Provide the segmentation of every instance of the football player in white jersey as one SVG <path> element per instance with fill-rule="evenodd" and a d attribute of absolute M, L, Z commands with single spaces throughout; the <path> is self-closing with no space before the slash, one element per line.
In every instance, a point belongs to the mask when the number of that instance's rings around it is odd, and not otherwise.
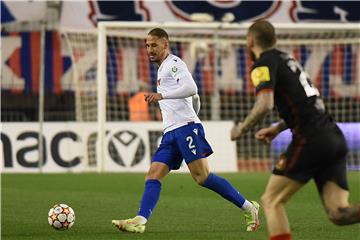
<path fill-rule="evenodd" d="M 158 64 L 157 93 L 151 93 L 145 94 L 145 101 L 150 102 L 158 102 L 160 106 L 163 122 L 164 135 L 157 151 L 153 156 L 151 165 L 146 176 L 145 189 L 142 197 L 140 209 L 136 217 L 129 219 L 112 221 L 113 225 L 122 231 L 131 232 L 137 232 L 141 233 L 145 231 L 145 225 L 153 211 L 160 196 L 161 185 L 161 181 L 171 170 L 175 170 L 179 168 L 184 159 L 193 178 L 200 186 L 205 187 L 217 193 L 243 210 L 246 222 L 246 230 L 251 232 L 256 231 L 259 225 L 258 210 L 259 212 L 259 204 L 254 201 L 248 201 L 225 179 L 210 172 L 206 156 L 207 157 L 214 152 L 205 138 L 204 130 L 196 112 L 193 107 L 193 101 L 197 99 L 196 95 L 198 90 L 194 80 L 185 63 L 177 56 L 170 54 L 169 49 L 169 38 L 167 32 L 160 28 L 154 28 L 148 34 L 146 40 L 146 48 L 150 61 Z M 194 105 L 198 106 L 198 101 Z"/>

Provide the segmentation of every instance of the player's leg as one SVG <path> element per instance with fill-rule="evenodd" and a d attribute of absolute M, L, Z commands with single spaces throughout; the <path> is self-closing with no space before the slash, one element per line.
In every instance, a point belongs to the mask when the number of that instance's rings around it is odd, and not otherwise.
<path fill-rule="evenodd" d="M 348 199 L 349 195 L 348 185 L 346 175 L 346 161 L 345 157 L 336 163 L 325 167 L 327 168 L 320 171 L 314 178 L 316 184 L 328 217 L 331 221 L 337 225 L 347 225 L 356 223 L 360 223 L 360 204 L 358 203 L 350 206 Z"/>
<path fill-rule="evenodd" d="M 217 193 L 226 199 L 245 211 L 245 217 L 247 224 L 247 231 L 256 231 L 259 225 L 259 221 L 258 214 L 259 207 L 258 203 L 254 202 L 250 202 L 243 197 L 227 180 L 215 174 L 210 172 L 207 159 L 203 158 L 192 161 L 188 163 L 188 167 L 194 180 L 200 185 L 209 189 Z"/>
<path fill-rule="evenodd" d="M 197 123 L 189 123 L 189 124 L 175 130 L 176 140 L 179 151 L 187 164 L 192 176 L 197 183 L 202 186 L 212 190 L 219 194 L 224 198 L 232 202 L 246 212 L 245 215 L 247 222 L 247 231 L 255 231 L 258 227 L 258 212 L 259 206 L 256 202 L 252 203 L 248 201 L 225 179 L 210 172 L 206 157 L 207 157 L 213 153 L 213 151 L 206 139 L 204 130 L 201 124 Z"/>
<path fill-rule="evenodd" d="M 271 239 L 287 240 L 291 238 L 289 221 L 288 220 L 284 206 L 286 202 L 290 199 L 292 195 L 298 191 L 304 184 L 284 176 L 276 175 L 272 174 L 270 177 L 265 191 L 261 198 L 261 202 L 263 207 L 266 219 L 269 234 Z"/>
<path fill-rule="evenodd" d="M 143 218 L 143 224 L 145 224 L 147 220 L 150 216 L 157 203 L 160 196 L 161 186 L 161 180 L 170 172 L 168 165 L 161 162 L 152 162 L 149 170 L 146 176 L 145 189 L 142 197 L 141 204 L 138 215 Z"/>
<path fill-rule="evenodd" d="M 289 223 L 285 209 L 285 205 L 294 194 L 307 182 L 314 176 L 314 173 L 317 169 L 317 162 L 313 155 L 316 148 L 314 146 L 314 142 L 302 137 L 297 136 L 293 138 L 285 153 L 280 156 L 274 167 L 273 172 L 269 179 L 264 193 L 261 198 L 261 203 L 262 203 L 266 219 L 268 230 L 270 240 L 289 240 L 292 238 Z"/>
<path fill-rule="evenodd" d="M 348 199 L 349 197 L 349 193 L 347 179 L 346 159 L 347 149 L 345 138 L 339 128 L 336 127 L 327 133 L 326 140 L 322 141 L 325 146 L 331 146 L 323 153 L 322 164 L 322 168 L 317 173 L 314 178 L 316 184 L 329 219 L 334 223 L 338 225 L 348 225 L 360 222 L 360 203 L 350 206 Z"/>
<path fill-rule="evenodd" d="M 147 221 L 151 215 L 158 201 L 160 196 L 161 186 L 161 180 L 167 175 L 169 171 L 169 167 L 165 163 L 159 162 L 152 162 L 149 170 L 146 176 L 145 186 L 141 202 L 139 211 L 136 217 L 130 219 L 118 220 L 112 220 L 113 225 L 117 227 L 120 230 L 128 232 L 132 232 L 143 233 L 145 230 L 145 225 Z"/>
<path fill-rule="evenodd" d="M 334 182 L 330 181 L 325 183 L 322 189 L 322 193 L 321 197 L 328 216 L 333 223 L 337 225 L 348 225 L 358 223 L 360 222 L 360 203 L 355 204 L 350 206 L 348 199 L 349 195 L 349 191 L 342 188 Z"/>
<path fill-rule="evenodd" d="M 209 166 L 206 158 L 202 158 L 204 159 L 200 159 L 193 161 L 187 165 L 190 171 L 191 175 L 195 182 L 201 186 L 203 186 L 204 183 L 208 177 L 210 173 Z"/>
<path fill-rule="evenodd" d="M 172 169 L 178 168 L 178 166 L 181 162 L 179 159 L 180 153 L 176 145 L 173 144 L 173 132 L 168 132 L 163 136 L 162 141 L 158 149 L 154 155 L 152 161 L 151 165 L 146 176 L 145 186 L 141 202 L 139 211 L 136 217 L 134 218 L 122 220 L 113 220 L 112 223 L 118 228 L 123 231 L 132 232 L 139 232 L 141 233 L 145 231 L 145 224 L 151 215 L 157 203 L 160 196 L 161 186 L 161 181 L 169 172 Z"/>

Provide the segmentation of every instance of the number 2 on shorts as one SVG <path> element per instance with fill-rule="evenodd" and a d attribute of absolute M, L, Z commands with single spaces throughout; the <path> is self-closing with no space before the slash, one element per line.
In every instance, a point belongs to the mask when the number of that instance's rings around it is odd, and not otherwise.
<path fill-rule="evenodd" d="M 188 145 L 189 149 L 191 149 L 195 148 L 195 145 L 193 145 L 193 138 L 191 136 L 187 136 L 186 139 L 187 143 L 188 141 Z"/>

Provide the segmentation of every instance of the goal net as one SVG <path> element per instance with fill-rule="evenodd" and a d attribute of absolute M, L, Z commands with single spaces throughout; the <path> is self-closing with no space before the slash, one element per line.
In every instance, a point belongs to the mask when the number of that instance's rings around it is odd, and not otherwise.
<path fill-rule="evenodd" d="M 126 22 L 100 22 L 96 32 L 63 31 L 71 50 L 75 67 L 76 111 L 77 121 L 98 121 L 99 145 L 105 134 L 104 126 L 107 122 L 120 121 L 160 121 L 158 106 L 144 104 L 142 92 L 156 91 L 157 79 L 157 67 L 148 60 L 144 40 L 149 30 L 155 27 L 164 28 L 170 34 L 170 51 L 184 60 L 197 83 L 202 104 L 199 116 L 202 121 L 222 121 L 243 120 L 252 108 L 255 100 L 254 88 L 249 77 L 249 71 L 252 64 L 246 45 L 245 35 L 249 24 L 191 23 L 163 23 L 165 24 Z M 360 161 L 360 75 L 359 71 L 360 57 L 360 32 L 357 25 L 349 24 L 332 24 L 331 28 L 316 24 L 275 24 L 278 37 L 278 48 L 287 51 L 295 57 L 308 73 L 313 83 L 320 91 L 327 107 L 345 133 L 349 148 L 348 169 L 359 169 Z M 270 170 L 273 161 L 285 150 L 290 138 L 290 132 L 285 132 L 269 146 L 260 145 L 254 138 L 255 131 L 279 120 L 274 110 L 265 120 L 237 143 L 238 168 L 242 171 Z M 91 160 L 96 164 L 96 151 L 88 149 Z"/>

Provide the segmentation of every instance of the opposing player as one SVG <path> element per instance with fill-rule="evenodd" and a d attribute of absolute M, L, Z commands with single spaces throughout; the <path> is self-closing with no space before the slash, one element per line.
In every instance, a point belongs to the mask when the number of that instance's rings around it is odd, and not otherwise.
<path fill-rule="evenodd" d="M 150 61 L 155 62 L 158 66 L 157 89 L 157 93 L 149 93 L 145 95 L 145 101 L 150 102 L 159 102 L 163 120 L 164 134 L 160 145 L 157 151 L 153 157 L 151 165 L 146 176 L 145 189 L 142 197 L 140 209 L 136 217 L 124 220 L 113 220 L 112 222 L 118 229 L 128 232 L 136 232 L 141 233 L 145 231 L 145 225 L 153 211 L 159 199 L 162 184 L 161 181 L 170 171 L 178 169 L 184 159 L 190 171 L 193 178 L 199 185 L 214 191 L 243 210 L 245 214 L 246 226 L 246 231 L 255 231 L 259 225 L 258 212 L 259 208 L 259 204 L 254 201 L 250 202 L 243 197 L 227 180 L 210 172 L 206 157 L 213 153 L 212 149 L 206 140 L 204 130 L 200 121 L 193 107 L 192 100 L 192 96 L 197 95 L 197 87 L 185 63 L 179 58 L 169 53 L 169 40 L 168 35 L 163 29 L 155 28 L 150 31 L 146 39 L 146 45 L 147 51 Z"/>
<path fill-rule="evenodd" d="M 291 240 L 291 232 L 284 205 L 303 185 L 313 178 L 317 187 L 327 214 L 330 220 L 338 225 L 346 225 L 360 222 L 360 204 L 350 206 L 348 201 L 349 193 L 346 175 L 346 161 L 347 147 L 343 134 L 332 118 L 326 111 L 322 100 L 317 89 L 313 87 L 302 67 L 288 54 L 275 48 L 276 41 L 275 30 L 271 23 L 262 20 L 254 23 L 249 29 L 247 35 L 247 46 L 250 50 L 255 61 L 251 71 L 251 79 L 256 89 L 257 99 L 250 113 L 243 122 L 234 126 L 231 132 L 232 141 L 238 139 L 242 136 L 252 127 L 265 117 L 268 112 L 273 108 L 274 102 L 282 120 L 275 125 L 259 130 L 255 136 L 260 142 L 269 143 L 283 130 L 290 128 L 293 136 L 292 141 L 285 152 L 278 161 L 268 182 L 265 192 L 262 197 L 262 205 L 264 209 L 269 233 L 271 240 Z"/>

